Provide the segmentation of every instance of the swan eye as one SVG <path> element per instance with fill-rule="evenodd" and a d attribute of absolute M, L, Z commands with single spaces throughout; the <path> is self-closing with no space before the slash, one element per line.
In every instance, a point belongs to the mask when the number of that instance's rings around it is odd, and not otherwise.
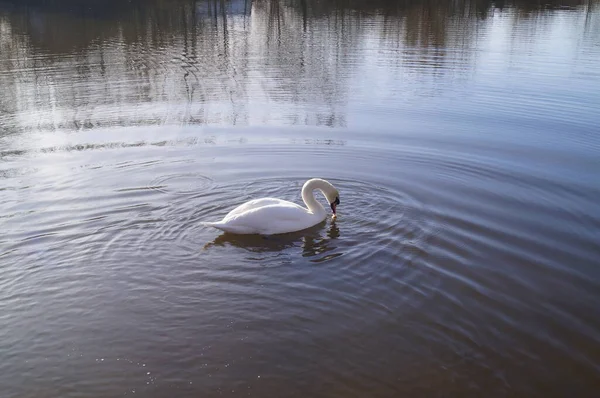
<path fill-rule="evenodd" d="M 337 206 L 338 205 L 340 204 L 339 196 L 337 197 L 336 198 L 334 202 Z"/>

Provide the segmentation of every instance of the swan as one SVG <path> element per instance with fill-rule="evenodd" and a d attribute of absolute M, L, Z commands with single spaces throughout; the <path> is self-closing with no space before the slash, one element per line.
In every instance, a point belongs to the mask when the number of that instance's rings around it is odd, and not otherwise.
<path fill-rule="evenodd" d="M 292 202 L 270 197 L 255 199 L 242 204 L 230 211 L 220 222 L 202 222 L 203 225 L 213 227 L 233 234 L 249 234 L 272 235 L 299 231 L 313 226 L 326 219 L 326 210 L 315 198 L 314 191 L 319 190 L 324 194 L 333 212 L 333 218 L 336 218 L 336 208 L 340 203 L 338 190 L 329 182 L 320 178 L 312 178 L 305 182 L 301 192 L 302 198 L 307 207 L 305 208 Z"/>

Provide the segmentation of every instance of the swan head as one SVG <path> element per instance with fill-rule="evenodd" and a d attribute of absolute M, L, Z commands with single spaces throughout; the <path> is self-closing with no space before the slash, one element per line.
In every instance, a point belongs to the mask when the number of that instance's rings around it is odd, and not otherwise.
<path fill-rule="evenodd" d="M 327 200 L 330 205 L 334 218 L 336 215 L 336 209 L 340 202 L 339 196 L 339 192 L 332 184 L 325 180 L 321 180 L 322 182 L 322 186 L 321 188 Z"/>
<path fill-rule="evenodd" d="M 329 183 L 328 183 L 323 191 L 330 206 L 333 213 L 334 217 L 336 216 L 336 209 L 340 202 L 339 196 L 339 192 L 334 186 Z"/>
<path fill-rule="evenodd" d="M 334 217 L 336 216 L 336 211 L 337 205 L 340 205 L 339 194 L 336 194 L 335 199 L 334 198 L 332 202 L 328 197 L 328 200 L 330 200 L 330 206 L 332 210 Z"/>

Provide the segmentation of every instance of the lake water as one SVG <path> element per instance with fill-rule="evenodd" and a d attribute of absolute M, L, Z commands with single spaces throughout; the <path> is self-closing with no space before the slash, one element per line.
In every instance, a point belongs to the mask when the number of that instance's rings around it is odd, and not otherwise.
<path fill-rule="evenodd" d="M 600 374 L 600 2 L 590 1 L 492 3 L 487 1 L 291 1 L 66 1 L 0 1 L 0 388 L 3 397 L 205 397 L 228 396 L 283 397 L 588 397 L 599 394 Z M 300 188 L 310 177 L 328 178 L 340 191 L 339 217 L 303 232 L 268 237 L 227 235 L 200 223 L 219 219 L 235 206 L 254 197 L 275 196 L 301 204 Z"/>

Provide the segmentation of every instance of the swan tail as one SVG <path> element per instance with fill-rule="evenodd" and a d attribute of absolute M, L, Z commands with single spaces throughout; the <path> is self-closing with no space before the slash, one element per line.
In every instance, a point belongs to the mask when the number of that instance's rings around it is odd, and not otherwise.
<path fill-rule="evenodd" d="M 219 229 L 223 229 L 221 228 L 226 227 L 220 222 L 201 222 L 202 225 L 209 227 L 213 227 Z"/>
<path fill-rule="evenodd" d="M 201 222 L 201 224 L 208 227 L 212 227 L 223 231 L 226 232 L 238 234 L 244 234 L 253 233 L 253 231 L 251 231 L 247 228 L 245 228 L 241 226 L 230 225 L 222 222 Z"/>

